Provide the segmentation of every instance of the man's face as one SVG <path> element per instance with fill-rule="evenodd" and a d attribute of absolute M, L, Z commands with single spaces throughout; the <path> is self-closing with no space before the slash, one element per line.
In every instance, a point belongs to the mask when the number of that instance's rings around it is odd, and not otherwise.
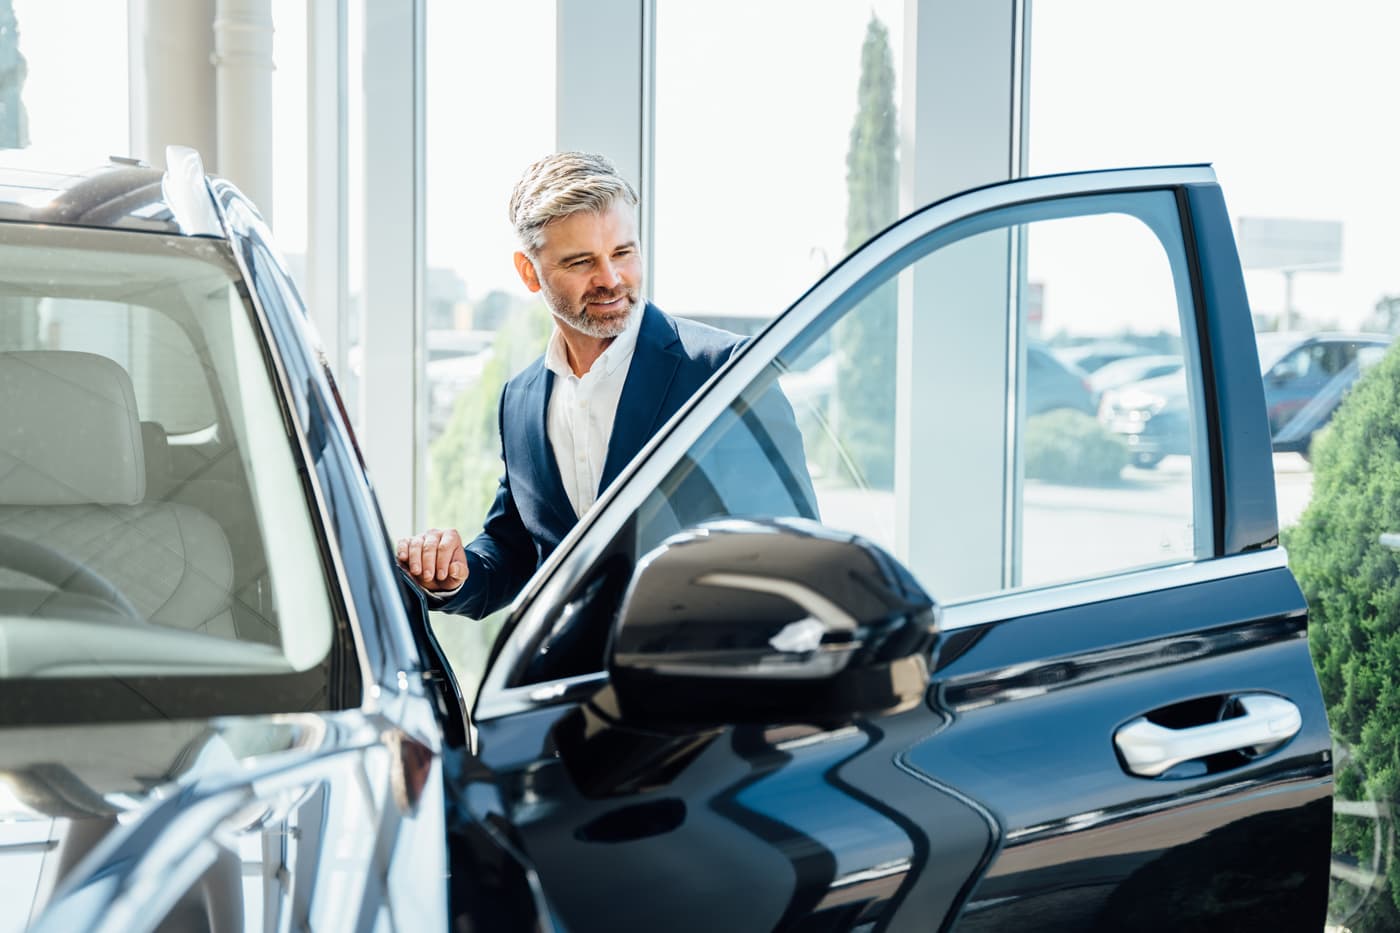
<path fill-rule="evenodd" d="M 589 337 L 614 338 L 625 330 L 632 312 L 638 307 L 642 273 L 634 210 L 625 203 L 616 202 L 604 212 L 579 212 L 552 222 L 542 230 L 543 244 L 532 261 L 522 253 L 516 253 L 516 266 L 529 290 L 541 292 L 552 313 L 562 325 Z"/>

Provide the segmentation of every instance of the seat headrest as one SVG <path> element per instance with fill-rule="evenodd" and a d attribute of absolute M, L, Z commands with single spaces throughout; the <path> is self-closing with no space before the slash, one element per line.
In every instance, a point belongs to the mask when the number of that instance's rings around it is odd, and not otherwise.
<path fill-rule="evenodd" d="M 131 379 L 124 369 L 112 359 L 81 351 L 33 351 L 0 352 L 0 505 L 136 504 L 144 498 L 146 483 L 140 423 Z"/>

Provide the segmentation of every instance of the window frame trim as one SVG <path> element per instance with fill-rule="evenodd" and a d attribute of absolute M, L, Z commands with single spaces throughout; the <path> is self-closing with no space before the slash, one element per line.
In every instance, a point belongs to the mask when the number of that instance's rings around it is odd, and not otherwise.
<path fill-rule="evenodd" d="M 257 228 L 255 211 L 241 194 L 234 192 L 228 204 L 211 185 L 209 195 L 225 228 L 225 242 L 240 279 L 237 283 L 249 311 L 254 334 L 271 366 L 272 389 L 295 436 L 292 451 L 305 490 L 314 509 L 308 516 L 319 540 L 323 567 L 328 576 L 327 589 L 334 627 L 338 613 L 345 622 L 360 677 L 360 695 L 355 703 L 344 707 L 370 712 L 378 711 L 381 679 L 374 670 L 367 652 L 367 638 L 346 575 L 341 542 L 336 534 L 325 492 L 319 479 L 308 440 L 306 422 L 296 402 L 297 394 L 293 392 L 287 364 L 271 323 L 268 310 L 256 285 L 257 277 L 249 266 L 241 245 L 245 242 L 264 245 L 270 242 L 264 231 Z M 344 651 L 334 630 L 330 652 Z M 234 203 L 249 212 L 252 216 L 233 216 Z"/>

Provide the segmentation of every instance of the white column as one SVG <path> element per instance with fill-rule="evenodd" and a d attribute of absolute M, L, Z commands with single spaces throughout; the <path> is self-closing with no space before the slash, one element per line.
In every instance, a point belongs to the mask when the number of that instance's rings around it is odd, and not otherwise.
<path fill-rule="evenodd" d="M 424 270 L 423 0 L 391 4 L 371 1 L 365 3 L 364 99 L 365 151 L 364 348 L 361 405 L 361 438 L 378 499 L 391 534 L 401 537 L 417 529 L 419 476 L 418 439 L 426 435 L 426 419 L 419 388 Z"/>
<path fill-rule="evenodd" d="M 900 279 L 897 371 L 896 496 L 896 549 L 917 576 L 930 584 L 931 593 L 995 591 L 1009 582 L 1015 554 L 1015 476 L 1005 463 L 1009 361 L 1016 352 L 1010 320 L 1013 245 L 1007 237 L 982 237 L 947 250 Z M 901 213 L 967 188 L 1012 177 L 1021 170 L 1019 0 L 908 0 L 906 7 L 901 144 Z M 937 426 L 921 413 L 937 411 Z"/>
<path fill-rule="evenodd" d="M 602 153 L 636 188 L 641 198 L 640 231 L 644 256 L 651 257 L 653 174 L 651 170 L 653 125 L 652 110 L 654 27 L 654 0 L 557 0 L 556 149 Z M 650 283 L 650 262 L 646 279 Z"/>
<path fill-rule="evenodd" d="M 346 0 L 307 0 L 308 122 L 308 201 L 307 268 L 304 299 L 322 342 L 323 351 L 340 385 L 346 385 L 348 338 L 347 264 L 348 260 L 347 75 L 347 23 Z"/>
<path fill-rule="evenodd" d="M 130 0 L 128 7 L 129 80 L 131 154 L 163 169 L 165 149 L 170 143 L 191 146 L 200 151 L 207 171 L 217 170 L 217 150 L 215 73 L 212 65 L 214 0 Z"/>
<path fill-rule="evenodd" d="M 218 149 L 217 165 L 219 174 L 229 179 L 257 205 L 265 220 L 272 223 L 272 116 L 273 26 L 270 0 L 218 0 L 213 26 L 215 49 L 212 61 L 216 70 Z"/>

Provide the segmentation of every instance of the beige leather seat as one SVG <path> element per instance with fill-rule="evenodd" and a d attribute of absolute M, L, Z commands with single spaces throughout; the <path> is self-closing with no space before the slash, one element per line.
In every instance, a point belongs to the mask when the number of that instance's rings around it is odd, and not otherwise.
<path fill-rule="evenodd" d="M 0 532 L 40 543 L 82 563 L 114 585 L 150 622 L 231 638 L 236 637 L 230 609 L 233 567 L 228 540 L 220 527 L 204 513 L 187 505 L 148 499 L 141 428 L 131 379 L 119 364 L 103 356 L 73 351 L 20 351 L 0 355 Z M 64 600 L 52 587 L 0 566 L 0 603 L 5 613 L 62 616 Z"/>

